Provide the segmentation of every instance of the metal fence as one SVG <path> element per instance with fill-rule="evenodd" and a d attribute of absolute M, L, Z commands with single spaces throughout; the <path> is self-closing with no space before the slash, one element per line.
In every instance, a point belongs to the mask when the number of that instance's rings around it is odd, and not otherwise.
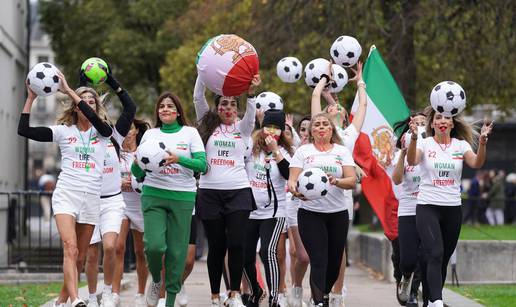
<path fill-rule="evenodd" d="M 60 271 L 62 266 L 62 245 L 55 221 L 50 213 L 50 219 L 45 218 L 42 213 L 42 202 L 48 202 L 49 205 L 52 193 L 33 191 L 20 191 L 18 192 L 0 192 L 0 203 L 4 204 L 3 208 L 7 212 L 1 212 L 0 219 L 0 227 L 5 229 L 7 246 L 0 247 L 0 252 L 5 254 L 1 257 L 5 260 L 0 263 L 0 269 L 15 269 L 23 271 L 38 271 L 43 272 Z"/>

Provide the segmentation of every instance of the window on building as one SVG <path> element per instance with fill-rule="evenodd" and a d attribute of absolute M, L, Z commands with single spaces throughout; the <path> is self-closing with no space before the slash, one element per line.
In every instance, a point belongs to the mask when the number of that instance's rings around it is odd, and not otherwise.
<path fill-rule="evenodd" d="M 48 62 L 49 61 L 49 57 L 45 55 L 39 55 L 38 58 L 38 63 L 44 62 Z"/>

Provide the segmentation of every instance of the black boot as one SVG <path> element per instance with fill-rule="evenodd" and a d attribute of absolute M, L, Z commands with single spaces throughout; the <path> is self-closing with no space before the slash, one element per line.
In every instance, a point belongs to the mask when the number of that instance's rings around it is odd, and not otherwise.
<path fill-rule="evenodd" d="M 263 289 L 259 288 L 260 289 L 256 292 L 258 293 L 253 293 L 249 298 L 248 302 L 246 303 L 246 307 L 259 307 L 260 303 L 262 297 L 264 292 Z"/>

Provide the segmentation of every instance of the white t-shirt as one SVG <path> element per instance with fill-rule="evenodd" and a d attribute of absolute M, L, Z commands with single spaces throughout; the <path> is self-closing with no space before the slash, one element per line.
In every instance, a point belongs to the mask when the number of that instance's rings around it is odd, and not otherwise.
<path fill-rule="evenodd" d="M 464 156 L 465 153 L 472 150 L 471 146 L 468 142 L 454 138 L 451 139 L 451 143 L 447 145 L 437 143 L 433 137 L 428 137 L 417 143 L 417 149 L 422 152 L 420 165 L 421 169 L 421 181 L 417 201 L 418 204 L 425 204 L 445 206 L 461 206 L 461 197 L 460 188 Z"/>
<path fill-rule="evenodd" d="M 316 149 L 313 144 L 307 144 L 299 147 L 296 151 L 292 159 L 290 166 L 305 169 L 315 167 L 320 168 L 326 173 L 330 174 L 337 178 L 342 178 L 343 175 L 342 166 L 356 166 L 349 151 L 346 147 L 338 144 L 334 144 L 332 149 L 326 152 L 322 152 Z M 300 201 L 300 208 L 307 210 L 316 212 L 329 213 L 343 211 L 348 209 L 347 205 L 343 200 L 345 196 L 344 190 L 333 185 L 330 185 L 326 196 L 316 200 Z"/>
<path fill-rule="evenodd" d="M 286 192 L 285 187 L 286 183 L 286 179 L 281 175 L 275 159 L 273 158 L 272 154 L 267 155 L 262 151 L 258 157 L 253 156 L 252 153 L 247 157 L 245 167 L 253 194 L 257 206 L 257 210 L 252 211 L 249 218 L 252 219 L 263 219 L 272 218 L 274 213 L 274 197 L 271 190 L 271 197 L 270 200 L 267 189 L 266 168 L 266 161 L 269 161 L 270 169 L 270 176 L 276 195 L 278 202 L 278 209 L 275 217 L 285 217 L 286 201 Z M 280 152 L 285 159 L 290 162 L 291 157 L 285 149 L 280 146 Z"/>
<path fill-rule="evenodd" d="M 120 165 L 119 158 L 116 151 L 115 147 L 109 138 L 108 142 L 104 161 L 103 178 L 101 192 L 101 196 L 108 196 L 115 195 L 121 192 L 121 186 Z M 112 136 L 121 148 L 124 138 L 124 137 L 120 135 L 115 128 Z"/>
<path fill-rule="evenodd" d="M 149 129 L 144 134 L 141 140 L 141 144 L 150 139 L 165 143 L 166 149 L 179 156 L 191 158 L 191 153 L 204 152 L 204 148 L 203 143 L 197 129 L 187 126 L 183 126 L 178 132 L 172 133 L 164 133 L 158 128 Z M 196 185 L 196 181 L 194 177 L 194 171 L 179 164 L 175 163 L 165 167 L 158 173 L 147 173 L 144 181 L 144 185 L 162 189 L 177 191 L 194 192 L 197 190 Z"/>
<path fill-rule="evenodd" d="M 248 148 L 249 136 L 246 137 L 241 131 L 239 127 L 240 122 L 233 125 L 226 125 L 222 124 L 216 128 L 208 140 L 206 147 L 206 151 L 208 167 L 207 173 L 200 176 L 199 188 L 223 190 L 228 189 L 232 190 L 246 188 L 250 186 L 245 169 L 244 157 Z"/>
<path fill-rule="evenodd" d="M 347 147 L 352 156 L 356 140 L 358 139 L 360 132 L 356 130 L 356 127 L 351 123 L 345 130 L 340 127 L 336 126 L 336 130 L 339 136 L 343 142 L 344 146 Z M 354 210 L 353 209 L 354 205 L 353 198 L 353 190 L 352 189 L 348 190 L 344 190 L 344 201 L 348 210 L 350 220 L 354 219 L 353 218 L 353 214 Z"/>
<path fill-rule="evenodd" d="M 64 125 L 49 126 L 53 134 L 53 141 L 59 145 L 62 158 L 61 165 L 61 171 L 59 175 L 56 187 L 74 191 L 81 191 L 93 194 L 99 195 L 101 190 L 103 165 L 107 144 L 109 139 L 100 135 L 93 126 L 86 131 L 80 132 L 76 125 L 68 126 Z"/>
<path fill-rule="evenodd" d="M 412 216 L 416 215 L 417 195 L 418 195 L 420 180 L 421 182 L 421 171 L 419 165 L 413 166 L 409 166 L 405 156 L 404 167 L 404 172 L 403 177 L 401 185 L 401 191 L 397 196 L 399 204 L 398 209 L 398 216 Z"/>
<path fill-rule="evenodd" d="M 136 152 L 130 152 L 122 150 L 120 152 L 120 158 L 119 162 L 120 168 L 120 174 L 121 178 L 133 180 L 134 176 L 132 176 L 131 171 L 131 166 L 135 160 Z M 122 196 L 123 194 L 124 201 L 127 205 L 140 202 L 140 194 L 133 191 L 131 192 L 126 192 L 122 191 Z"/>

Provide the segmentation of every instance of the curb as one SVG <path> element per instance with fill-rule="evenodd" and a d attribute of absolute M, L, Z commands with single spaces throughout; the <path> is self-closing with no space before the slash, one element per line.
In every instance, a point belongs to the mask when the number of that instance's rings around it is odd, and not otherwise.
<path fill-rule="evenodd" d="M 132 282 L 133 282 L 136 275 L 135 273 L 124 273 L 125 278 L 121 280 L 121 291 L 123 291 L 129 288 L 131 283 Z M 86 286 L 79 288 L 79 297 L 84 299 L 88 297 L 89 295 L 89 291 L 87 286 Z M 103 278 L 98 280 L 97 289 L 97 296 L 100 297 L 102 292 L 103 285 L 102 280 L 103 282 Z M 44 304 L 39 307 L 53 307 L 53 305 L 55 298 L 52 298 L 52 299 L 48 301 Z M 69 303 L 65 306 L 71 306 Z"/>
<path fill-rule="evenodd" d="M 443 288 L 443 293 L 444 301 L 448 306 L 453 307 L 483 307 L 485 306 L 471 299 L 465 297 L 449 289 L 445 288 Z"/>

